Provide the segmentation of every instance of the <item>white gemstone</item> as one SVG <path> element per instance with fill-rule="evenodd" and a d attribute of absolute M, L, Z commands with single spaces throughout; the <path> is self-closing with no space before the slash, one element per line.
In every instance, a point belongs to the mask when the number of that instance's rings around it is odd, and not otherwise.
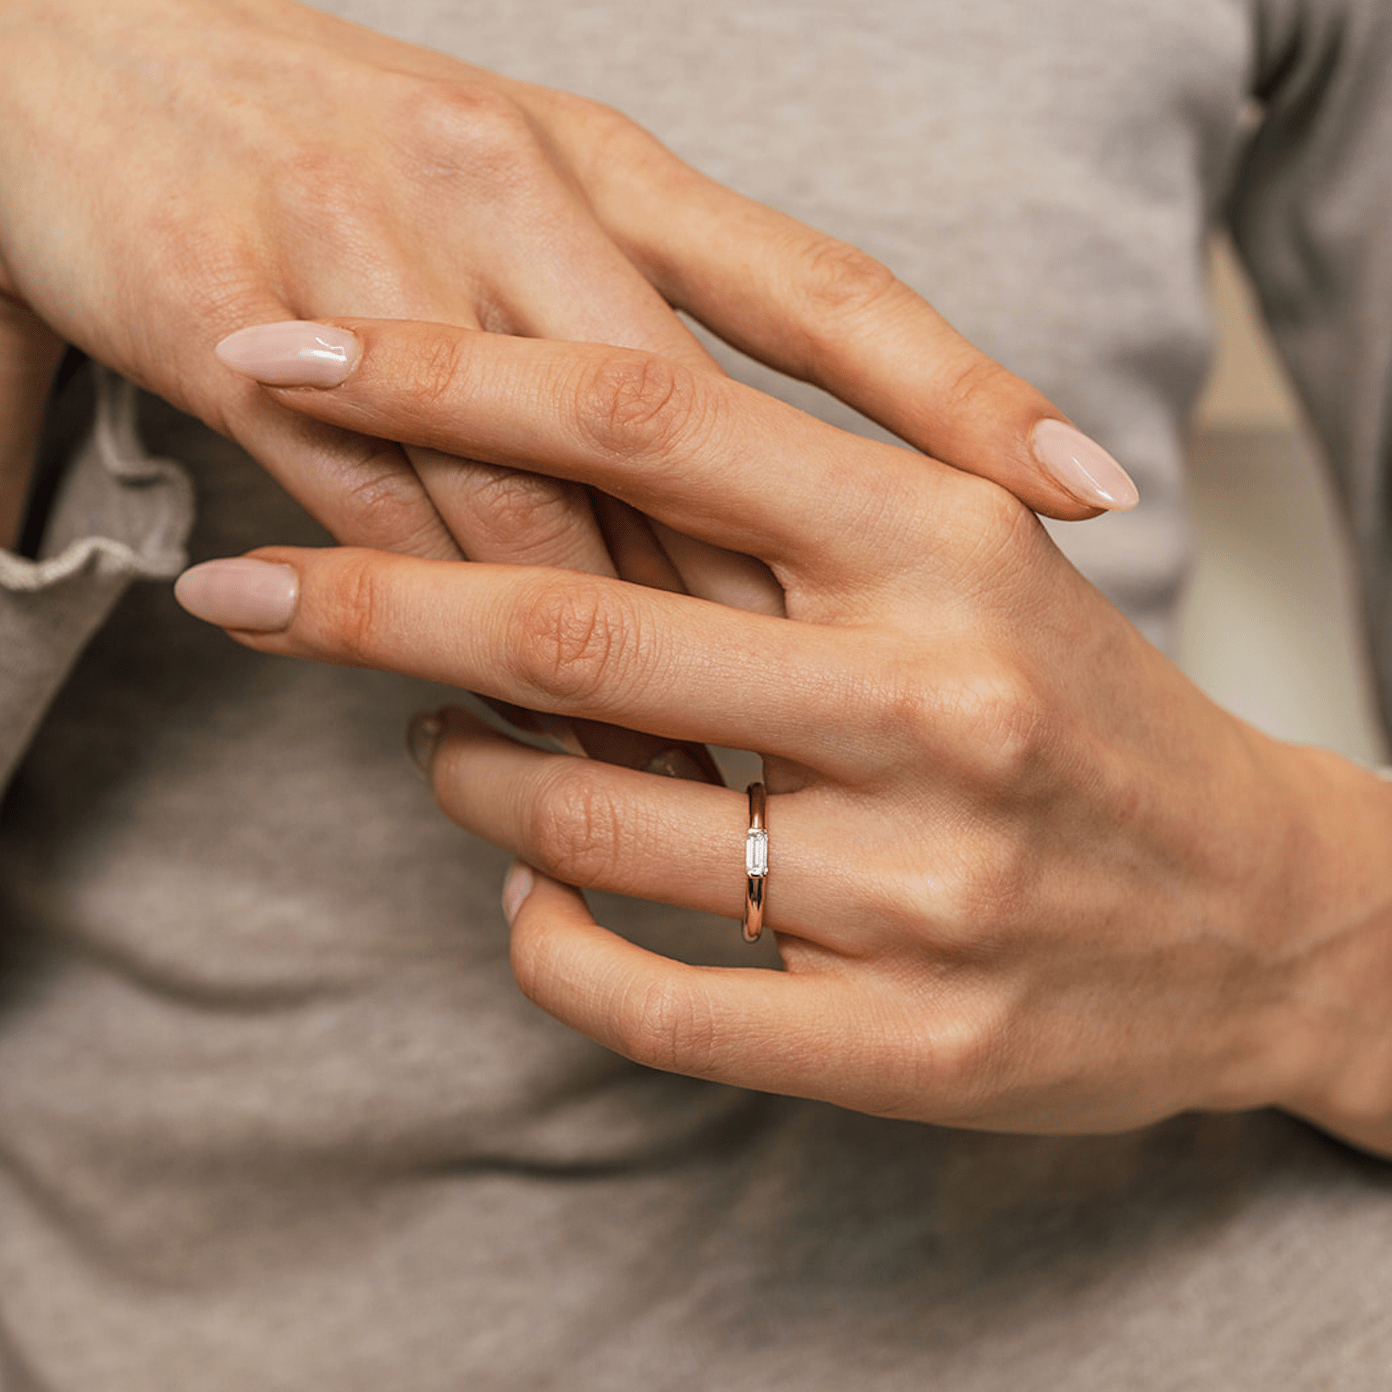
<path fill-rule="evenodd" d="M 763 877 L 768 875 L 768 832 L 760 829 L 752 829 L 747 832 L 746 851 L 746 872 L 749 877 Z"/>

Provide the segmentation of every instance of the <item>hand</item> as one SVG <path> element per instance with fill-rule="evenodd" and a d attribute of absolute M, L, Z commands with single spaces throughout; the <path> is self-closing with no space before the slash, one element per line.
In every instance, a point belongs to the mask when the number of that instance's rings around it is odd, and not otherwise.
<path fill-rule="evenodd" d="M 242 443 L 342 540 L 425 555 L 540 562 L 604 571 L 610 563 L 584 491 L 492 470 L 408 460 L 397 444 L 297 417 L 214 359 L 211 347 L 230 332 L 265 323 L 354 313 L 422 317 L 536 337 L 601 341 L 653 350 L 701 371 L 714 367 L 671 309 L 678 305 L 765 361 L 827 387 L 921 447 L 965 468 L 984 468 L 1036 508 L 1073 519 L 1134 497 L 1125 476 L 1093 445 L 1061 429 L 1051 403 L 969 346 L 910 291 L 864 255 L 706 181 L 619 113 L 587 101 L 503 78 L 282 0 L 10 0 L 0 17 L 0 290 L 65 338 Z M 674 541 L 681 581 L 711 593 L 722 586 L 723 560 Z M 0 398 L 0 417 L 37 414 L 42 392 Z"/>
<path fill-rule="evenodd" d="M 787 971 L 698 969 L 654 956 L 598 928 L 577 893 L 523 867 L 509 885 L 515 970 L 525 992 L 558 1017 L 644 1064 L 944 1124 L 1045 1131 L 1102 1131 L 1136 1126 L 1184 1109 L 1286 1105 L 1373 1149 L 1392 1149 L 1392 788 L 1333 755 L 1273 742 L 1209 702 L 1067 563 L 1026 508 L 994 484 L 837 431 L 743 387 L 634 352 L 513 340 L 425 325 L 358 324 L 363 360 L 344 387 L 283 397 L 314 418 L 510 466 L 527 463 L 600 487 L 709 542 L 763 558 L 787 592 L 787 620 L 606 580 L 531 569 L 449 565 L 359 551 L 272 550 L 190 571 L 179 583 L 184 602 L 256 649 L 407 672 L 554 712 L 765 753 L 772 863 L 766 907 Z M 737 916 L 742 906 L 745 805 L 742 795 L 522 748 L 453 713 L 433 760 L 433 787 L 450 816 L 560 880 Z"/>

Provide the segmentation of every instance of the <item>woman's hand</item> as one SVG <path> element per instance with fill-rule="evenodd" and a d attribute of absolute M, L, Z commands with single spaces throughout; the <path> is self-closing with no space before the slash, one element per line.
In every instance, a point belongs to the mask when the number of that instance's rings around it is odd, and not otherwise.
<path fill-rule="evenodd" d="M 349 314 L 426 318 L 527 336 L 605 342 L 653 350 L 699 371 L 714 366 L 671 309 L 677 305 L 770 364 L 819 383 L 938 457 L 990 472 L 1033 506 L 1059 517 L 1083 517 L 1135 497 L 1125 476 L 1098 448 L 1060 425 L 1056 407 L 968 345 L 924 303 L 867 256 L 712 184 L 611 108 L 504 78 L 282 0 L 13 0 L 0 11 L 0 292 L 66 339 L 240 441 L 341 540 L 400 551 L 606 569 L 609 560 L 584 491 L 490 470 L 415 468 L 395 443 L 294 416 L 212 356 L 215 342 L 248 326 Z M 689 589 L 720 590 L 723 569 L 700 549 L 673 543 L 676 572 Z M 31 423 L 44 395 L 28 387 L 0 396 L 0 416 Z M 632 533 L 630 516 L 601 518 L 610 532 Z"/>
<path fill-rule="evenodd" d="M 1042 1131 L 1101 1131 L 1138 1126 L 1183 1109 L 1287 1105 L 1370 1147 L 1392 1149 L 1392 789 L 1335 756 L 1272 742 L 1209 702 L 1071 567 L 1027 509 L 999 487 L 910 453 L 846 435 L 746 388 L 642 353 L 524 341 L 425 325 L 363 324 L 361 365 L 342 388 L 281 394 L 297 410 L 337 426 L 592 484 L 705 541 L 762 558 L 786 591 L 788 618 L 769 618 L 610 580 L 544 570 L 445 564 L 357 551 L 272 550 L 190 571 L 179 583 L 183 602 L 255 649 L 413 673 L 554 713 L 757 750 L 766 757 L 771 847 L 766 907 L 787 971 L 701 969 L 656 957 L 598 928 L 568 881 L 738 917 L 743 904 L 744 795 L 522 748 L 450 712 L 432 762 L 435 793 L 453 819 L 527 861 L 508 886 L 515 969 L 525 992 L 558 1017 L 644 1064 L 944 1124 Z"/>

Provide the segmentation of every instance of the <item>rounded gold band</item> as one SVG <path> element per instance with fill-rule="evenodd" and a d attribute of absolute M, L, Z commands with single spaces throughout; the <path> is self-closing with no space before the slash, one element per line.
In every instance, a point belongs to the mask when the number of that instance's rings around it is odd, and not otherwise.
<path fill-rule="evenodd" d="M 749 802 L 749 827 L 746 839 L 746 901 L 743 931 L 744 940 L 751 943 L 760 940 L 763 924 L 765 886 L 769 868 L 768 853 L 768 833 L 766 823 L 766 791 L 762 781 L 749 784 L 747 791 Z"/>

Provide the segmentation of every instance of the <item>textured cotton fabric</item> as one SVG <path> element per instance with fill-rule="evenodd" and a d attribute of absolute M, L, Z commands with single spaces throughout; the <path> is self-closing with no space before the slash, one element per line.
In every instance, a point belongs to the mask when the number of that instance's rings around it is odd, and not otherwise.
<path fill-rule="evenodd" d="M 41 560 L 0 559 L 0 754 L 17 767 L 0 820 L 0 1365 L 5 1392 L 445 1392 L 1003 1389 L 1385 1389 L 1392 1364 L 1392 1170 L 1278 1114 L 1183 1118 L 1125 1137 L 1036 1139 L 955 1133 L 656 1074 L 622 1061 L 537 1012 L 512 984 L 497 893 L 505 858 L 445 822 L 400 753 L 405 718 L 451 694 L 392 676 L 299 664 L 248 652 L 177 610 L 166 582 L 184 562 L 327 538 L 237 448 L 105 376 L 65 396 L 57 432 L 93 425 L 74 446 Z M 1386 497 L 1392 293 L 1392 12 L 1379 0 L 972 0 L 701 0 L 341 0 L 338 12 L 479 63 L 617 104 L 714 177 L 871 250 L 988 351 L 1037 384 L 1133 471 L 1144 501 L 1134 513 L 1051 530 L 1087 573 L 1163 645 L 1188 555 L 1179 430 L 1211 348 L 1201 255 L 1205 229 L 1229 212 L 1284 350 L 1331 452 L 1358 539 L 1386 709 L 1392 709 L 1392 565 Z M 744 961 L 733 924 L 595 896 L 603 922 L 690 959 Z M 740 375 L 855 427 L 845 408 L 725 355 Z"/>

